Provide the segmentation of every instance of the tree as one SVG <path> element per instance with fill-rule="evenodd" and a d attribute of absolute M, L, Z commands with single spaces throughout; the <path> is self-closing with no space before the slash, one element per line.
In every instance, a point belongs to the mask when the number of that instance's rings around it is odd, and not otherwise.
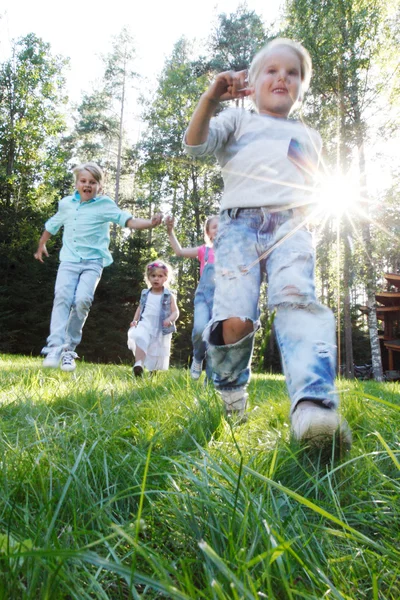
<path fill-rule="evenodd" d="M 0 304 L 0 349 L 10 352 L 31 352 L 33 348 L 38 352 L 49 323 L 43 324 L 43 314 L 48 319 L 53 294 L 54 276 L 57 260 L 57 244 L 46 271 L 36 264 L 32 256 L 43 224 L 53 210 L 55 201 L 67 188 L 70 182 L 67 166 L 71 150 L 69 142 L 60 138 L 65 129 L 64 112 L 65 97 L 63 72 L 67 64 L 65 59 L 51 54 L 50 46 L 32 33 L 13 42 L 10 57 L 0 65 L 0 278 L 1 285 Z"/>
<path fill-rule="evenodd" d="M 244 3 L 238 6 L 237 11 L 228 15 L 224 13 L 218 15 L 218 23 L 214 30 L 210 40 L 210 46 L 211 58 L 208 63 L 208 68 L 217 72 L 228 70 L 240 71 L 248 68 L 254 55 L 264 44 L 266 40 L 266 35 L 263 23 L 260 17 L 253 11 L 248 9 L 247 5 Z"/>
<path fill-rule="evenodd" d="M 113 150 L 118 133 L 119 127 L 118 119 L 110 112 L 112 100 L 109 94 L 104 90 L 96 90 L 91 93 L 84 95 L 75 115 L 75 127 L 73 135 L 75 146 L 75 152 L 80 162 L 91 160 L 97 162 L 107 171 L 111 169 L 115 164 L 115 158 L 113 154 Z"/>
<path fill-rule="evenodd" d="M 127 28 L 125 26 L 121 31 L 119 35 L 114 38 L 112 50 L 104 59 L 106 69 L 104 74 L 105 90 L 109 96 L 118 102 L 119 106 L 119 117 L 118 136 L 115 193 L 115 203 L 119 203 L 122 152 L 123 146 L 124 118 L 127 90 L 130 81 L 139 76 L 132 70 L 132 66 L 135 56 L 135 51 L 133 39 Z"/>
<path fill-rule="evenodd" d="M 63 89 L 65 82 L 63 74 L 67 61 L 59 56 L 53 57 L 50 53 L 50 46 L 32 33 L 12 43 L 11 58 L 3 63 L 0 68 L 0 202 L 5 206 L 24 204 L 35 199 L 37 186 L 43 179 L 46 168 L 46 155 L 53 151 L 58 142 L 58 136 L 65 130 L 65 121 L 60 107 L 67 101 Z"/>

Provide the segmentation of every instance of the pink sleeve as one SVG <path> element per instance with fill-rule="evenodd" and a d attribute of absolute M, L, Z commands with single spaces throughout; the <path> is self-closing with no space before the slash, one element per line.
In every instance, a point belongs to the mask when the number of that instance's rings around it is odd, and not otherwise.
<path fill-rule="evenodd" d="M 198 248 L 198 259 L 200 262 L 200 277 L 204 269 L 205 263 L 205 255 L 206 247 L 207 246 L 203 245 Z"/>
<path fill-rule="evenodd" d="M 201 264 L 205 263 L 204 262 L 205 252 L 205 245 L 203 245 L 198 248 L 198 250 L 197 257 Z"/>

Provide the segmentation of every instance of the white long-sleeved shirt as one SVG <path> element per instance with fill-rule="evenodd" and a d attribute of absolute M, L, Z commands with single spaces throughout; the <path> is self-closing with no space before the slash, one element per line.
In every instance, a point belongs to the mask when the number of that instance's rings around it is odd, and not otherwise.
<path fill-rule="evenodd" d="M 250 112 L 244 109 L 231 108 L 221 112 L 218 116 L 211 119 L 208 138 L 202 145 L 190 146 L 184 142 L 184 150 L 193 157 L 214 153 L 221 167 L 224 184 L 224 191 L 221 203 L 221 210 L 232 208 L 268 207 L 277 209 L 308 204 L 311 200 L 312 180 L 319 161 L 322 144 L 320 135 L 314 130 L 293 119 L 278 118 Z"/>

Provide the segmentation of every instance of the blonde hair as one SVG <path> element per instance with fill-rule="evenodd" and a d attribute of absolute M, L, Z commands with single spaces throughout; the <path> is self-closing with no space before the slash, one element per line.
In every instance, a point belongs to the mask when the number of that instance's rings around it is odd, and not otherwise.
<path fill-rule="evenodd" d="M 219 215 L 211 215 L 206 218 L 204 225 L 204 238 L 207 243 L 211 243 L 211 241 L 209 235 L 209 231 L 211 223 L 214 219 L 220 220 L 219 219 Z"/>
<path fill-rule="evenodd" d="M 267 56 L 271 50 L 280 46 L 289 48 L 297 55 L 300 61 L 301 69 L 300 75 L 302 84 L 300 98 L 302 101 L 303 96 L 306 92 L 308 90 L 312 74 L 312 60 L 309 53 L 302 44 L 293 40 L 286 38 L 275 38 L 264 46 L 254 57 L 250 66 L 248 76 L 249 86 L 253 86 L 258 78 L 263 67 Z"/>
<path fill-rule="evenodd" d="M 104 179 L 104 175 L 102 170 L 96 163 L 92 162 L 86 162 L 88 163 L 83 163 L 75 167 L 73 170 L 76 182 L 81 172 L 85 170 L 89 172 L 98 183 L 103 186 Z"/>
<path fill-rule="evenodd" d="M 146 264 L 145 271 L 145 280 L 148 285 L 151 286 L 148 276 L 156 269 L 160 269 L 164 270 L 167 276 L 166 285 L 172 281 L 173 271 L 171 266 L 167 263 L 158 259 Z"/>

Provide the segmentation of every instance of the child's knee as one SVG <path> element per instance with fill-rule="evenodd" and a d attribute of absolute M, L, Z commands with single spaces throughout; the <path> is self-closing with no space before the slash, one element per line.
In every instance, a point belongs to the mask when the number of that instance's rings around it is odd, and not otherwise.
<path fill-rule="evenodd" d="M 92 297 L 88 296 L 83 296 L 76 299 L 75 306 L 76 311 L 79 317 L 85 317 L 89 311 L 91 307 L 93 299 Z"/>
<path fill-rule="evenodd" d="M 249 334 L 254 330 L 254 324 L 252 320 L 238 317 L 232 317 L 222 322 L 222 333 L 225 344 L 232 344 L 237 342 L 245 337 Z"/>
<path fill-rule="evenodd" d="M 216 346 L 235 344 L 252 333 L 254 333 L 259 326 L 258 321 L 256 322 L 249 318 L 239 317 L 231 317 L 225 320 L 213 323 L 210 329 L 209 339 L 210 343 Z"/>

